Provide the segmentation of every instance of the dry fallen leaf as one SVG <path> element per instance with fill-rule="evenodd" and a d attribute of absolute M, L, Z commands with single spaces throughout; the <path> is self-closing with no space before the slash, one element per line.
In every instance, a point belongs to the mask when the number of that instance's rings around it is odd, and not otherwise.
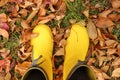
<path fill-rule="evenodd" d="M 36 33 L 29 32 L 31 31 L 28 29 L 24 30 L 23 31 L 20 39 L 20 43 L 23 43 L 28 41 L 32 38 L 37 37 L 38 34 Z"/>
<path fill-rule="evenodd" d="M 32 62 L 25 62 L 25 61 L 22 63 L 17 63 L 19 64 L 15 66 L 15 72 L 20 73 L 18 74 L 23 75 L 26 70 L 30 67 L 31 63 Z"/>
<path fill-rule="evenodd" d="M 22 25 L 23 29 L 29 29 L 30 27 L 25 20 L 22 20 L 21 23 L 21 27 Z"/>
<path fill-rule="evenodd" d="M 5 58 L 9 55 L 10 51 L 11 50 L 6 50 L 0 54 L 3 58 Z"/>
<path fill-rule="evenodd" d="M 104 66 L 100 69 L 102 70 L 106 73 L 109 69 L 109 66 L 107 65 L 105 66 Z"/>
<path fill-rule="evenodd" d="M 61 4 L 59 3 L 60 4 L 55 6 L 58 8 L 56 12 L 57 17 L 58 16 L 65 15 L 66 10 L 66 6 L 64 1 L 60 0 L 59 1 L 59 2 L 62 1 Z"/>
<path fill-rule="evenodd" d="M 107 16 L 109 17 L 108 18 L 112 20 L 112 21 L 116 21 L 120 20 L 120 15 L 116 14 L 111 14 Z"/>
<path fill-rule="evenodd" d="M 31 52 L 27 53 L 29 52 L 23 52 L 25 53 L 21 54 L 18 52 L 18 57 L 24 61 L 31 55 Z"/>
<path fill-rule="evenodd" d="M 120 8 L 120 0 L 112 0 L 111 3 L 113 8 Z"/>
<path fill-rule="evenodd" d="M 112 66 L 118 67 L 120 64 L 120 58 L 116 58 L 112 63 Z"/>
<path fill-rule="evenodd" d="M 110 19 L 101 17 L 96 21 L 96 26 L 100 28 L 105 28 L 110 27 L 114 25 L 115 25 Z"/>
<path fill-rule="evenodd" d="M 116 77 L 116 78 L 120 77 L 120 68 L 116 68 L 112 73 L 112 77 Z"/>
<path fill-rule="evenodd" d="M 5 60 L 4 68 L 7 74 L 10 70 L 10 65 L 11 61 L 7 59 L 8 60 Z"/>
<path fill-rule="evenodd" d="M 116 41 L 114 40 L 106 40 L 105 43 L 108 47 L 109 46 L 113 45 Z"/>
<path fill-rule="evenodd" d="M 4 76 L 5 78 L 4 74 L 0 73 L 0 80 L 4 80 Z"/>
<path fill-rule="evenodd" d="M 105 11 L 104 11 L 98 15 L 100 16 L 98 17 L 102 17 L 107 18 L 108 14 L 109 14 L 114 10 L 110 9 Z"/>
<path fill-rule="evenodd" d="M 11 74 L 12 73 L 8 72 L 5 77 L 5 80 L 11 80 Z"/>
<path fill-rule="evenodd" d="M 60 47 L 64 48 L 66 45 L 66 41 L 67 40 L 63 39 L 59 42 L 59 47 Z"/>
<path fill-rule="evenodd" d="M 83 13 L 88 19 L 89 17 L 89 10 L 85 10 Z"/>
<path fill-rule="evenodd" d="M 88 34 L 91 40 L 92 39 L 93 40 L 97 38 L 97 32 L 96 27 L 92 21 L 90 20 L 89 19 L 87 26 Z"/>
<path fill-rule="evenodd" d="M 0 67 L 5 64 L 5 60 L 0 60 Z"/>
<path fill-rule="evenodd" d="M 5 5 L 8 1 L 9 0 L 1 0 L 0 3 L 0 7 Z"/>
<path fill-rule="evenodd" d="M 5 13 L 1 13 L 0 16 L 0 22 L 7 22 L 7 17 Z"/>
<path fill-rule="evenodd" d="M 19 12 L 20 16 L 21 14 L 21 17 L 25 18 L 23 17 L 26 17 L 29 11 L 26 9 L 21 9 Z"/>
<path fill-rule="evenodd" d="M 113 48 L 115 49 L 107 49 L 107 50 L 106 54 L 107 53 L 110 55 L 116 53 L 117 49 Z"/>
<path fill-rule="evenodd" d="M 102 73 L 104 80 L 108 79 L 106 80 L 108 80 L 112 79 L 109 77 L 111 76 L 109 76 L 105 73 L 104 72 Z"/>
<path fill-rule="evenodd" d="M 60 48 L 54 55 L 55 56 L 59 56 L 64 55 L 64 48 Z"/>
<path fill-rule="evenodd" d="M 26 21 L 28 23 L 30 23 L 33 17 L 37 14 L 38 10 L 38 9 L 35 8 L 28 17 Z"/>
<path fill-rule="evenodd" d="M 47 11 L 46 10 L 46 9 L 41 7 L 39 12 L 38 15 L 39 16 L 45 16 Z"/>
<path fill-rule="evenodd" d="M 8 40 L 9 39 L 9 35 L 7 31 L 4 29 L 0 28 L 0 35 L 1 35 L 7 39 Z"/>

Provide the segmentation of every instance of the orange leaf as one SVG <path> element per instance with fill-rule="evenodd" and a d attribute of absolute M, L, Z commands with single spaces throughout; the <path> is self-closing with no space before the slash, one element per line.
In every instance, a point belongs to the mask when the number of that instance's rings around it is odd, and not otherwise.
<path fill-rule="evenodd" d="M 111 3 L 112 3 L 112 7 L 115 8 L 120 8 L 120 0 L 112 0 Z"/>
<path fill-rule="evenodd" d="M 1 35 L 7 39 L 8 40 L 9 39 L 9 35 L 7 31 L 5 29 L 1 29 L 0 27 L 0 35 Z"/>
<path fill-rule="evenodd" d="M 17 63 L 19 64 L 15 66 L 15 72 L 20 73 L 18 74 L 23 75 L 26 70 L 30 67 L 31 62 L 24 62 L 22 63 Z"/>
<path fill-rule="evenodd" d="M 4 5 L 9 1 L 7 0 L 1 0 L 0 3 L 0 7 Z"/>
<path fill-rule="evenodd" d="M 5 13 L 1 13 L 0 16 L 0 22 L 7 22 L 7 17 Z"/>
<path fill-rule="evenodd" d="M 120 15 L 115 14 L 111 14 L 107 16 L 109 17 L 108 18 L 112 20 L 112 21 L 116 21 L 120 20 Z"/>
<path fill-rule="evenodd" d="M 117 49 L 107 49 L 107 53 L 111 55 L 112 54 L 116 53 Z"/>
<path fill-rule="evenodd" d="M 107 18 L 107 15 L 111 13 L 113 10 L 111 9 L 104 11 L 98 15 L 100 16 L 98 17 L 102 17 Z"/>
<path fill-rule="evenodd" d="M 114 24 L 110 19 L 101 17 L 96 21 L 96 26 L 100 28 L 105 28 L 113 26 Z"/>
<path fill-rule="evenodd" d="M 0 60 L 0 66 L 4 65 L 5 63 L 5 61 L 4 60 Z"/>

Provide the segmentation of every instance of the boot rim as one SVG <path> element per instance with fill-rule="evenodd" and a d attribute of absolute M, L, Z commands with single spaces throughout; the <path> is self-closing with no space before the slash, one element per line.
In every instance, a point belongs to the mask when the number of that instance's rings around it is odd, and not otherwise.
<path fill-rule="evenodd" d="M 85 67 L 89 69 L 93 75 L 94 79 L 95 80 L 96 80 L 96 76 L 94 72 L 91 68 L 92 67 L 88 67 L 90 66 L 83 64 L 85 63 L 79 63 L 81 64 L 77 63 L 79 64 L 75 65 L 68 75 L 67 80 L 71 79 L 70 78 L 77 69 L 81 67 Z"/>
<path fill-rule="evenodd" d="M 48 77 L 45 71 L 43 71 L 45 70 L 40 67 L 32 67 L 28 69 L 23 75 L 21 79 L 21 80 L 25 80 L 24 79 L 27 75 L 28 72 L 34 69 L 41 71 L 46 79 L 47 80 L 48 80 Z"/>

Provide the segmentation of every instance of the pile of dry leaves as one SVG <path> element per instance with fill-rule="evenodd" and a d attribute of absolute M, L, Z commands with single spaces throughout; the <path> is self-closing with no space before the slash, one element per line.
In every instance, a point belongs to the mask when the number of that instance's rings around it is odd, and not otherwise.
<path fill-rule="evenodd" d="M 20 79 L 23 74 L 29 67 L 31 63 L 31 58 L 32 48 L 30 45 L 30 39 L 37 35 L 31 34 L 32 29 L 39 23 L 44 23 L 50 26 L 51 29 L 53 33 L 54 41 L 54 48 L 52 61 L 53 63 L 54 80 L 62 80 L 63 66 L 65 52 L 64 49 L 66 44 L 66 40 L 69 35 L 71 25 L 82 20 L 88 31 L 89 36 L 90 40 L 90 49 L 92 49 L 92 52 L 89 52 L 93 55 L 88 59 L 87 65 L 91 66 L 95 72 L 96 74 L 97 80 L 119 80 L 120 78 L 120 24 L 120 0 L 0 0 L 0 80 L 20 80 Z"/>

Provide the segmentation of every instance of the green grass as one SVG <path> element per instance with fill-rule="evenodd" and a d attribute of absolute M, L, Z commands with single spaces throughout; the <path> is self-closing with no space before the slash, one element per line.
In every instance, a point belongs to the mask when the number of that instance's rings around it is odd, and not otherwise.
<path fill-rule="evenodd" d="M 65 2 L 67 7 L 66 13 L 65 16 L 62 21 L 60 25 L 63 27 L 67 27 L 67 26 L 71 25 L 69 20 L 76 20 L 76 22 L 79 22 L 81 20 L 86 19 L 85 15 L 84 15 L 81 13 L 85 10 L 85 6 L 83 6 L 82 0 L 74 0 L 74 2 L 71 2 L 66 0 Z"/>
<path fill-rule="evenodd" d="M 113 29 L 112 32 L 117 38 L 117 41 L 120 42 L 120 28 L 118 29 Z"/>

